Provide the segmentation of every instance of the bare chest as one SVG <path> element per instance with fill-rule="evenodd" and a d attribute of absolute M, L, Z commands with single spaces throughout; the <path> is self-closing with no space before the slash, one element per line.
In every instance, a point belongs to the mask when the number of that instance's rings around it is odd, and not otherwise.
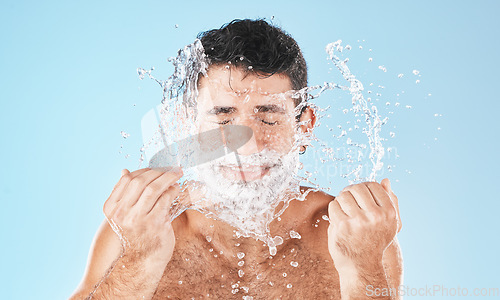
<path fill-rule="evenodd" d="M 278 249 L 278 253 L 273 257 L 267 255 L 256 257 L 249 254 L 242 257 L 238 257 L 198 245 L 192 244 L 188 246 L 176 247 L 172 259 L 166 269 L 155 294 L 154 299 L 203 299 L 207 298 L 222 299 L 340 299 L 340 294 L 338 274 L 329 255 L 324 255 L 324 251 L 315 251 L 305 246 L 300 240 Z"/>

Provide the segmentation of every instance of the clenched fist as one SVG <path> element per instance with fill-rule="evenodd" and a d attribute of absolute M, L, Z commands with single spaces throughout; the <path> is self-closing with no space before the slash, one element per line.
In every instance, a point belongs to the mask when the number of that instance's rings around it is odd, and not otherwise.
<path fill-rule="evenodd" d="M 382 261 L 383 254 L 401 228 L 401 223 L 399 215 L 398 200 L 396 196 L 391 190 L 389 180 L 385 178 L 380 184 L 376 182 L 366 182 L 349 186 L 343 189 L 339 195 L 329 205 L 329 213 L 330 225 L 328 229 L 328 240 L 329 250 L 337 269 L 346 268 L 365 269 L 378 262 Z"/>

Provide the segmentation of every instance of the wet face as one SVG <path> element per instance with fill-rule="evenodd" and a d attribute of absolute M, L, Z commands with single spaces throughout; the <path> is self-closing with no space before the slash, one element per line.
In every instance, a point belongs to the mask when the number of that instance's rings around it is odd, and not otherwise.
<path fill-rule="evenodd" d="M 197 127 L 200 132 L 220 127 L 228 124 L 249 126 L 253 132 L 253 138 L 237 150 L 237 154 L 241 156 L 250 156 L 265 151 L 269 151 L 283 155 L 289 153 L 292 149 L 297 122 L 295 116 L 291 82 L 288 76 L 278 74 L 268 77 L 258 76 L 252 73 L 246 73 L 237 68 L 227 68 L 223 66 L 212 66 L 208 72 L 208 77 L 201 77 L 199 84 L 199 94 L 197 102 Z M 231 166 L 223 167 L 221 171 L 228 177 L 249 181 L 263 177 L 273 165 L 247 165 L 243 164 L 238 166 Z"/>
<path fill-rule="evenodd" d="M 234 152 L 219 158 L 197 166 L 198 176 L 204 192 L 204 209 L 235 227 L 245 236 L 255 236 L 265 240 L 267 224 L 274 218 L 276 205 L 287 197 L 288 192 L 299 192 L 299 181 L 297 177 L 299 162 L 299 147 L 295 143 L 296 133 L 312 129 L 314 122 L 314 113 L 308 109 L 301 115 L 301 121 L 311 120 L 308 124 L 298 126 L 295 115 L 295 108 L 291 83 L 287 76 L 275 75 L 264 78 L 251 73 L 246 73 L 236 68 L 212 66 L 208 71 L 208 77 L 200 78 L 198 90 L 196 125 L 200 133 L 230 125 L 246 126 L 253 131 L 252 138 Z"/>

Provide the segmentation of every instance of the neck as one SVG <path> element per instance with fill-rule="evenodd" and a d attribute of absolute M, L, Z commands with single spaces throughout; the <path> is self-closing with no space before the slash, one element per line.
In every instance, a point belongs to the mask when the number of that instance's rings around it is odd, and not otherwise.
<path fill-rule="evenodd" d="M 254 237 L 239 237 L 236 235 L 237 229 L 225 222 L 208 217 L 198 211 L 188 209 L 185 213 L 187 217 L 187 223 L 192 234 L 205 249 L 213 249 L 213 254 L 220 254 L 221 250 L 225 257 L 232 258 L 238 261 L 238 253 L 245 252 L 245 257 L 252 258 L 259 260 L 264 260 L 270 257 L 269 247 L 265 242 Z M 296 215 L 294 219 L 288 207 L 279 218 L 275 218 L 270 222 L 269 227 L 271 237 L 279 236 L 282 237 L 285 244 L 290 231 L 297 226 L 296 221 Z M 280 202 L 275 210 L 275 214 L 279 212 L 283 209 L 284 203 L 290 202 L 291 198 L 291 194 L 287 194 L 284 202 Z"/>

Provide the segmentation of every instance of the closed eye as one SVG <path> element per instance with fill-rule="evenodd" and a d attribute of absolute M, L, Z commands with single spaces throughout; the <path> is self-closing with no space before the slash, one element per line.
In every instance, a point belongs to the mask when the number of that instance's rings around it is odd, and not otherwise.
<path fill-rule="evenodd" d="M 261 120 L 261 122 L 263 122 L 265 124 L 273 126 L 279 123 L 277 122 L 279 121 L 270 122 L 264 121 L 266 120 Z"/>
<path fill-rule="evenodd" d="M 226 120 L 225 120 L 218 122 L 213 122 L 218 124 L 221 125 L 226 125 L 227 124 L 232 120 L 230 119 Z"/>

